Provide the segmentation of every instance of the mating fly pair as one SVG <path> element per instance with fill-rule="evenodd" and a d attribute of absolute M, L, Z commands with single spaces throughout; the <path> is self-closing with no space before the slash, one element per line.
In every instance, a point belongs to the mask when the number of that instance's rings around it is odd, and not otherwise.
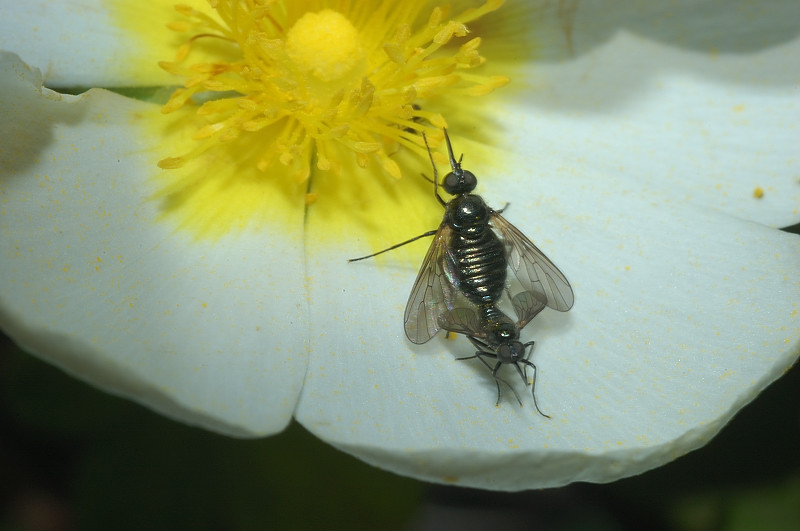
<path fill-rule="evenodd" d="M 490 369 L 498 390 L 497 405 L 501 398 L 500 383 L 506 384 L 521 404 L 519 397 L 511 385 L 496 374 L 503 364 L 513 364 L 527 386 L 526 368 L 531 366 L 535 385 L 535 365 L 527 359 L 528 348 L 534 346 L 534 340 L 523 344 L 519 339 L 520 331 L 546 306 L 562 312 L 572 308 L 574 296 L 569 282 L 553 263 L 524 235 L 500 215 L 502 211 L 489 208 L 480 196 L 471 193 L 477 185 L 475 174 L 461 168 L 461 159 L 455 159 L 449 137 L 445 128 L 444 132 L 452 171 L 445 176 L 441 184 L 445 192 L 455 197 L 446 203 L 439 194 L 438 172 L 424 133 L 423 137 L 433 168 L 434 197 L 446 210 L 439 228 L 373 254 L 349 261 L 366 259 L 428 236 L 434 237 L 410 294 L 405 311 L 405 332 L 411 343 L 420 344 L 427 342 L 441 329 L 465 335 L 477 350 L 474 355 L 460 360 L 477 358 Z M 515 322 L 498 307 L 505 293 L 518 317 Z M 532 394 L 537 410 L 535 391 L 532 385 Z M 512 296 L 511 287 L 520 290 Z M 493 367 L 485 358 L 496 361 Z M 509 268 L 514 276 L 508 279 Z"/>

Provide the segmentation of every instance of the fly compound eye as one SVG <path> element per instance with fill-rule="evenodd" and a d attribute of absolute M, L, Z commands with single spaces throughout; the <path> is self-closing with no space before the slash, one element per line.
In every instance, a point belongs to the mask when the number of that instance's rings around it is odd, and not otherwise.
<path fill-rule="evenodd" d="M 461 193 L 459 189 L 460 187 L 460 180 L 458 176 L 455 172 L 449 172 L 445 177 L 442 182 L 442 186 L 447 193 L 451 195 L 458 195 Z"/>
<path fill-rule="evenodd" d="M 515 362 L 521 359 L 524 359 L 525 353 L 525 348 L 523 344 L 519 341 L 513 341 L 510 345 L 510 354 L 512 358 Z"/>
<path fill-rule="evenodd" d="M 475 189 L 477 183 L 477 179 L 473 173 L 467 170 L 462 170 L 462 185 L 465 190 L 466 191 L 461 193 L 468 193 Z"/>

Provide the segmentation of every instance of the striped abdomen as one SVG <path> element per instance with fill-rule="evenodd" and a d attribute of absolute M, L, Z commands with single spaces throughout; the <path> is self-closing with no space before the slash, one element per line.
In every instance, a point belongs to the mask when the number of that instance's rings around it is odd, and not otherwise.
<path fill-rule="evenodd" d="M 454 286 L 469 300 L 478 306 L 496 302 L 500 297 L 505 287 L 507 271 L 507 264 L 504 245 L 490 228 L 486 225 L 486 230 L 473 237 L 454 234 L 449 248 L 452 260 L 451 268 Z"/>

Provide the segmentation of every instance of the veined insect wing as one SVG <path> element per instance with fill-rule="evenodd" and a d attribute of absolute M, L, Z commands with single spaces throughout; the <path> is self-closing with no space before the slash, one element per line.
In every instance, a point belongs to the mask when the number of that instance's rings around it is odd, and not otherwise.
<path fill-rule="evenodd" d="M 511 297 L 511 302 L 518 319 L 517 328 L 521 330 L 537 315 L 546 307 L 546 301 L 541 294 L 530 291 L 523 291 Z"/>
<path fill-rule="evenodd" d="M 440 324 L 441 328 L 450 332 L 456 333 L 483 339 L 487 336 L 486 332 L 482 327 L 479 319 L 476 313 L 473 309 L 461 306 L 453 309 L 440 317 Z"/>
<path fill-rule="evenodd" d="M 574 305 L 574 294 L 568 281 L 564 275 L 526 236 L 510 223 L 497 211 L 493 211 L 490 216 L 490 224 L 499 234 L 507 246 L 507 258 L 508 266 L 524 289 L 532 293 L 535 298 L 545 300 L 547 306 L 558 311 L 567 311 Z"/>
<path fill-rule="evenodd" d="M 445 272 L 444 263 L 444 256 L 447 251 L 447 243 L 451 229 L 448 225 L 442 223 L 437 231 L 423 261 L 408 299 L 404 316 L 404 325 L 406 334 L 409 340 L 416 344 L 422 344 L 430 340 L 441 328 L 441 318 L 452 309 L 457 293 L 455 288 L 449 281 Z"/>

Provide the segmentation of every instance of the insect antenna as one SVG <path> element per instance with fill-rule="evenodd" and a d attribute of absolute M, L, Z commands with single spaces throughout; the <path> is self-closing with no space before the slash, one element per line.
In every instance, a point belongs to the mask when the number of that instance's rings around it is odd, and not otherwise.
<path fill-rule="evenodd" d="M 454 154 L 449 136 L 446 129 L 443 129 L 446 141 L 451 166 L 454 172 L 456 172 L 461 169 L 461 159 L 457 162 L 455 159 Z M 462 156 L 463 159 L 463 153 Z"/>

